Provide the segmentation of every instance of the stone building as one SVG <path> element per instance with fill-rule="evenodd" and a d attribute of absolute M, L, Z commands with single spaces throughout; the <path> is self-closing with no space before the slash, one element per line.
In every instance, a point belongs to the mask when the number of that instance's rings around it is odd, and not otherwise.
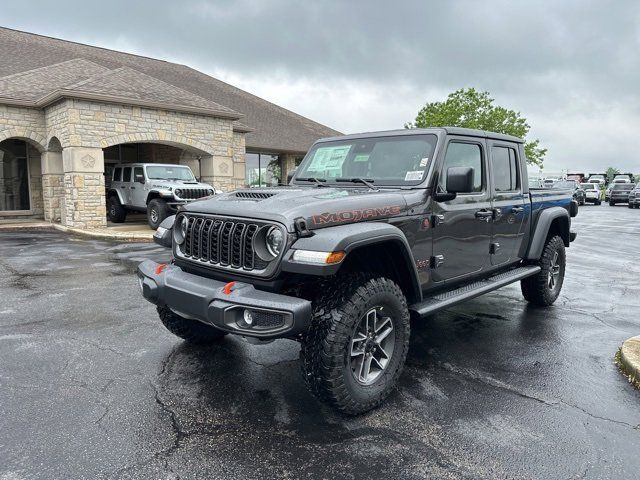
<path fill-rule="evenodd" d="M 106 226 L 105 203 L 105 181 L 116 162 L 161 162 L 188 164 L 197 176 L 223 190 L 247 186 L 273 185 L 281 183 L 313 142 L 319 138 L 340 133 L 186 66 L 13 30 L 0 27 L 0 218 L 40 218 L 78 228 L 97 228 Z"/>

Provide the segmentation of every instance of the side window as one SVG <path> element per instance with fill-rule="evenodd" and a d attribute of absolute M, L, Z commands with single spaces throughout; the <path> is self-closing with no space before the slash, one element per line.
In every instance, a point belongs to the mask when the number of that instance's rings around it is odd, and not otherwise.
<path fill-rule="evenodd" d="M 144 175 L 143 168 L 141 167 L 136 167 L 135 166 L 133 175 L 134 177 L 134 181 L 138 176 L 142 176 L 144 179 Z"/>
<path fill-rule="evenodd" d="M 496 192 L 507 192 L 519 190 L 520 186 L 517 158 L 514 149 L 506 147 L 495 146 L 491 148 L 491 159 L 494 182 L 494 187 Z"/>
<path fill-rule="evenodd" d="M 120 167 L 118 167 L 114 169 L 113 176 L 113 181 L 118 182 L 122 180 L 122 168 Z"/>
<path fill-rule="evenodd" d="M 125 167 L 123 170 L 123 182 L 130 182 L 131 180 L 131 167 Z"/>
<path fill-rule="evenodd" d="M 484 175 L 481 148 L 478 144 L 451 142 L 448 146 L 443 165 L 440 184 L 443 190 L 447 192 L 446 183 L 447 170 L 451 167 L 461 167 L 459 166 L 472 167 L 474 170 L 474 192 L 479 192 L 483 191 L 483 181 Z"/>

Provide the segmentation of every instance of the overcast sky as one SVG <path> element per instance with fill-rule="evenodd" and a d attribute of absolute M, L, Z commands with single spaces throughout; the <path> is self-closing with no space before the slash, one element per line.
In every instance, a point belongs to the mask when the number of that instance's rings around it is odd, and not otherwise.
<path fill-rule="evenodd" d="M 499 104 L 520 111 L 532 126 L 530 136 L 539 138 L 548 151 L 545 172 L 568 168 L 572 170 L 600 171 L 610 165 L 640 173 L 640 0 L 587 1 L 450 0 L 381 1 L 196 1 L 156 0 L 152 2 L 113 0 L 108 2 L 3 0 L 0 25 L 186 64 L 345 133 L 403 127 L 427 101 L 443 100 L 449 92 L 466 86 L 489 91 Z"/>

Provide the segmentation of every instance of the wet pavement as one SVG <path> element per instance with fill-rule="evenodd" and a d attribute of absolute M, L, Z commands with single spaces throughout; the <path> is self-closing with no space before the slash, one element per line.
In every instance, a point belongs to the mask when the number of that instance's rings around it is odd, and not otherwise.
<path fill-rule="evenodd" d="M 142 301 L 131 265 L 143 258 L 162 258 L 166 253 L 152 244 L 117 245 L 45 232 L 0 232 L 0 480 L 42 478 L 404 478 L 637 478 L 640 467 L 640 392 L 630 386 L 612 363 L 615 352 L 624 339 L 640 333 L 640 265 L 637 261 L 640 211 L 620 206 L 582 206 L 574 225 L 580 236 L 568 251 L 567 277 L 560 300 L 550 309 L 529 308 L 514 285 L 447 311 L 414 326 L 408 364 L 397 391 L 380 409 L 356 418 L 345 417 L 316 402 L 306 390 L 298 370 L 299 344 L 284 339 L 258 347 L 230 337 L 217 347 L 190 347 L 163 329 L 152 305 Z"/>

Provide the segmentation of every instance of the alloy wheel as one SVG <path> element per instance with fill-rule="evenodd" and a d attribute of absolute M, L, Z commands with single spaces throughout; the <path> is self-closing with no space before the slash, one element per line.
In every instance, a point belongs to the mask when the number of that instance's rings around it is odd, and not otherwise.
<path fill-rule="evenodd" d="M 548 281 L 548 286 L 550 290 L 554 290 L 558 284 L 560 276 L 561 267 L 559 263 L 559 252 L 555 251 L 553 255 L 549 270 Z"/>
<path fill-rule="evenodd" d="M 395 344 L 395 338 L 394 323 L 391 317 L 386 314 L 383 307 L 378 306 L 367 311 L 358 324 L 351 341 L 349 365 L 353 375 L 357 382 L 364 385 L 369 385 L 375 382 L 385 370 L 391 361 Z"/>

